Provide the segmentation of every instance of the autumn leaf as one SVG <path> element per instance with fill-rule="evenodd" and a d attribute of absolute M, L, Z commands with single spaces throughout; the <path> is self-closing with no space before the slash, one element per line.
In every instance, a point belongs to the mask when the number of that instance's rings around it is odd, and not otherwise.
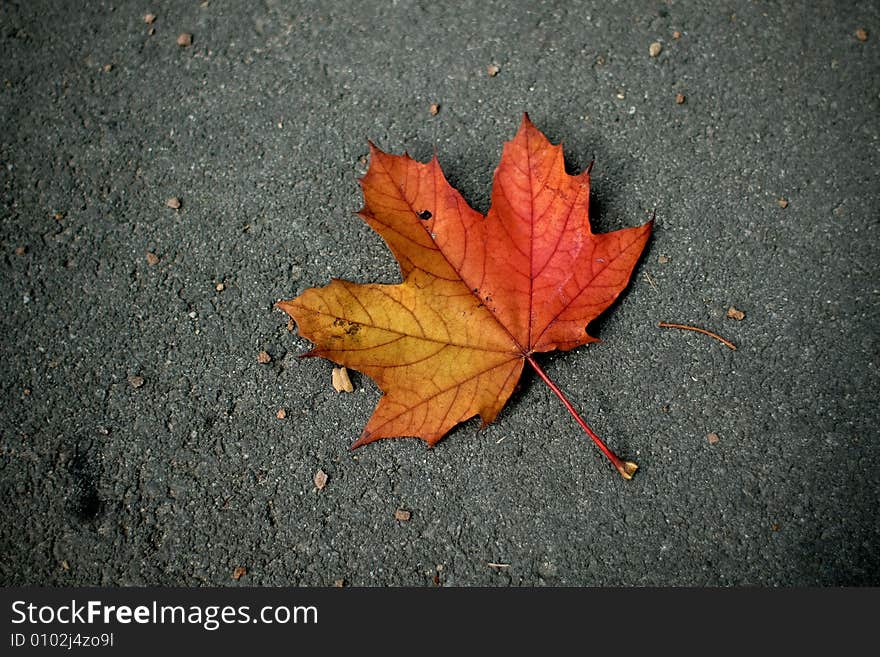
<path fill-rule="evenodd" d="M 535 353 L 574 348 L 595 341 L 585 327 L 614 301 L 626 285 L 650 234 L 652 223 L 602 234 L 592 234 L 588 218 L 590 170 L 572 177 L 565 172 L 562 145 L 552 145 L 524 114 L 518 133 L 505 147 L 494 177 L 491 207 L 487 217 L 472 209 L 446 180 L 436 157 L 429 163 L 419 163 L 407 156 L 389 155 L 371 144 L 370 168 L 360 182 L 366 202 L 359 214 L 386 242 L 400 264 L 404 282 L 397 285 L 361 284 L 335 279 L 326 287 L 309 289 L 295 299 L 276 304 L 296 321 L 300 334 L 317 344 L 308 356 L 320 356 L 369 375 L 384 393 L 355 447 L 388 437 L 418 437 L 433 446 L 455 425 L 479 413 L 484 425 L 494 420 L 513 391 L 526 362 L 537 372 L 623 476 L 630 479 L 637 466 L 620 460 L 590 428 L 534 359 Z"/>

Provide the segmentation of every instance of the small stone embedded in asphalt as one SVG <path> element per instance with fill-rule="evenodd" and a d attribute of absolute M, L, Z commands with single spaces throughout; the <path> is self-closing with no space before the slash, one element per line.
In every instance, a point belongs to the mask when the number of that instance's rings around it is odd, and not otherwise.
<path fill-rule="evenodd" d="M 728 319 L 732 319 L 738 321 L 742 321 L 745 316 L 744 312 L 732 306 L 728 308 L 726 315 Z"/>
<path fill-rule="evenodd" d="M 193 35 L 189 33 L 181 33 L 177 38 L 177 45 L 183 47 L 187 47 L 192 45 L 193 39 Z"/>
<path fill-rule="evenodd" d="M 182 206 L 181 200 L 177 197 L 171 197 L 165 201 L 166 207 L 173 209 L 178 209 Z"/>
<path fill-rule="evenodd" d="M 487 67 L 487 72 L 488 76 L 493 77 L 497 76 L 500 71 L 500 67 L 496 64 L 492 64 Z"/>
<path fill-rule="evenodd" d="M 151 252 L 147 252 L 146 257 L 147 264 L 150 266 L 154 266 L 159 263 L 160 259 L 155 253 Z"/>
<path fill-rule="evenodd" d="M 658 42 L 652 42 L 649 47 L 649 53 L 650 57 L 654 58 L 658 56 L 662 51 L 662 44 Z"/>
<path fill-rule="evenodd" d="M 411 520 L 411 513 L 409 510 L 401 509 L 397 509 L 394 513 L 394 518 L 398 521 L 404 522 Z"/>
<path fill-rule="evenodd" d="M 313 482 L 317 490 L 322 490 L 326 485 L 328 481 L 328 475 L 320 468 L 314 475 Z"/>
<path fill-rule="evenodd" d="M 136 375 L 132 375 L 128 377 L 128 381 L 131 387 L 136 389 L 141 387 L 145 384 L 145 380 L 142 376 Z"/>
<path fill-rule="evenodd" d="M 710 445 L 714 445 L 718 443 L 720 439 L 717 433 L 712 432 L 707 435 L 707 440 Z"/>

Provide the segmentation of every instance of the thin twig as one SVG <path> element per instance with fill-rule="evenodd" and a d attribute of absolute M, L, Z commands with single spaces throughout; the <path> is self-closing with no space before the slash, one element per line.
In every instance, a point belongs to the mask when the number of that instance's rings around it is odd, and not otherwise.
<path fill-rule="evenodd" d="M 658 288 L 654 281 L 648 272 L 644 272 L 644 277 L 649 284 L 656 290 L 658 290 Z"/>
<path fill-rule="evenodd" d="M 488 561 L 487 566 L 494 568 L 507 568 L 511 565 L 508 563 L 499 563 L 489 562 Z"/>
<path fill-rule="evenodd" d="M 663 322 L 659 322 L 657 326 L 667 328 L 673 328 L 698 332 L 709 336 L 719 341 L 732 350 L 736 350 L 737 348 L 733 343 L 712 332 L 705 329 L 693 326 Z"/>

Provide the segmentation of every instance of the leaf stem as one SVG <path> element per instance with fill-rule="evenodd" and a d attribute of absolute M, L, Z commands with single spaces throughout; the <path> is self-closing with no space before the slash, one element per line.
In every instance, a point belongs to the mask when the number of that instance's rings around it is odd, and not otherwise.
<path fill-rule="evenodd" d="M 546 373 L 537 363 L 530 354 L 524 356 L 539 376 L 557 396 L 576 421 L 625 479 L 630 480 L 639 466 L 633 462 L 621 460 L 587 424 L 561 390 L 549 377 Z"/>

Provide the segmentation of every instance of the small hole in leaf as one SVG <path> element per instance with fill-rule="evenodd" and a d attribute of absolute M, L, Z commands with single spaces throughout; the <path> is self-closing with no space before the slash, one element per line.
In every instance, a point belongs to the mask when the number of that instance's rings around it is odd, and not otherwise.
<path fill-rule="evenodd" d="M 418 217 L 422 220 L 428 220 L 432 218 L 432 213 L 428 210 L 423 210 L 422 212 L 418 213 Z"/>

